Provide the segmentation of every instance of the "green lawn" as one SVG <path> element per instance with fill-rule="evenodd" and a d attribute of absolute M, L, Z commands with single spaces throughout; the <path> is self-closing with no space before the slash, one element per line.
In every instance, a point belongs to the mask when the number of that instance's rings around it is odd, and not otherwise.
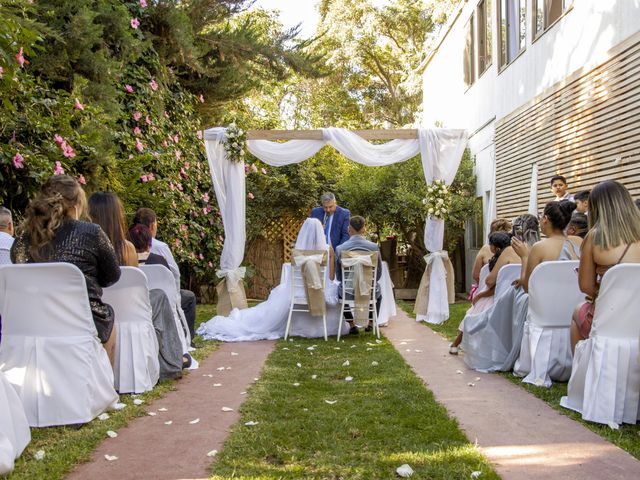
<path fill-rule="evenodd" d="M 375 343 L 371 334 L 357 337 L 349 336 L 338 345 L 334 338 L 326 342 L 320 339 L 296 339 L 288 342 L 280 341 L 266 362 L 261 379 L 251 388 L 249 397 L 241 409 L 241 420 L 234 428 L 212 467 L 212 478 L 275 479 L 396 479 L 395 469 L 406 462 L 415 470 L 414 479 L 469 479 L 473 471 L 481 471 L 483 480 L 499 478 L 487 462 L 458 428 L 456 421 L 450 418 L 389 342 Z M 253 426 L 246 426 L 245 422 L 259 422 Z"/>
<path fill-rule="evenodd" d="M 148 403 L 174 389 L 179 381 L 169 380 L 160 383 L 150 392 L 133 397 L 132 395 L 120 395 L 120 401 L 128 406 L 120 411 L 109 412 L 110 419 L 103 421 L 95 420 L 78 429 L 66 427 L 31 428 L 32 441 L 17 461 L 14 471 L 7 479 L 13 480 L 28 480 L 42 479 L 51 480 L 60 479 L 76 465 L 90 460 L 93 451 L 106 436 L 106 432 L 110 430 L 116 431 L 127 425 L 132 418 L 144 416 Z M 199 362 L 216 349 L 220 342 L 205 342 L 197 338 L 195 343 L 200 347 L 193 354 Z M 208 305 L 198 305 L 197 310 L 196 326 L 210 318 L 216 306 Z M 46 456 L 40 462 L 33 457 L 38 450 L 44 450 Z M 142 399 L 145 403 L 140 406 L 133 405 L 134 398 Z"/>
<path fill-rule="evenodd" d="M 640 424 L 632 425 L 625 424 L 620 426 L 619 430 L 614 430 L 607 426 L 590 422 L 583 421 L 579 413 L 560 407 L 560 398 L 567 394 L 567 383 L 554 383 L 550 389 L 522 383 L 521 379 L 510 373 L 500 373 L 508 380 L 520 386 L 532 394 L 541 399 L 563 414 L 581 423 L 591 430 L 629 453 L 640 460 Z M 450 305 L 450 319 L 441 325 L 429 325 L 427 326 L 452 341 L 457 335 L 457 328 L 470 305 L 467 301 Z M 413 304 L 408 302 L 401 301 L 397 302 L 409 315 L 414 317 L 413 312 Z"/>

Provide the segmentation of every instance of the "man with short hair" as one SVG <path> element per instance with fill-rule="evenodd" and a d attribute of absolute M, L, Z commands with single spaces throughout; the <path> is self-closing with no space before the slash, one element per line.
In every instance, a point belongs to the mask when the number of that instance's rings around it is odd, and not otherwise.
<path fill-rule="evenodd" d="M 321 197 L 321 202 L 322 206 L 312 209 L 310 217 L 318 219 L 322 224 L 328 244 L 335 250 L 342 244 L 349 239 L 349 235 L 348 230 L 350 214 L 349 210 L 341 207 L 337 205 L 336 198 L 332 192 L 326 192 Z"/>
<path fill-rule="evenodd" d="M 567 200 L 574 201 L 574 196 L 567 191 L 568 185 L 565 177 L 561 175 L 556 175 L 552 177 L 550 182 L 551 190 L 556 196 L 554 201 L 558 201 Z"/>
<path fill-rule="evenodd" d="M 342 268 L 341 257 L 343 252 L 348 251 L 378 252 L 376 280 L 380 280 L 382 273 L 382 264 L 380 251 L 378 245 L 365 239 L 364 235 L 366 231 L 364 218 L 360 216 L 354 216 L 350 218 L 348 228 L 349 240 L 340 245 L 336 250 L 336 280 L 342 282 Z M 358 328 L 354 323 L 352 313 L 349 311 L 345 313 L 345 318 L 350 327 L 349 334 L 358 334 Z M 381 292 L 379 287 L 376 283 L 376 311 L 380 311 L 381 297 Z M 367 332 L 372 330 L 374 322 L 370 319 L 369 323 L 365 329 Z M 342 291 L 339 287 L 339 296 Z"/>
<path fill-rule="evenodd" d="M 14 227 L 12 219 L 12 215 L 10 210 L 2 206 L 0 209 L 0 264 L 10 264 L 11 262 L 9 253 L 14 240 L 13 236 L 14 234 Z"/>
<path fill-rule="evenodd" d="M 574 200 L 576 204 L 576 212 L 581 213 L 588 215 L 588 201 L 590 193 L 589 190 L 585 190 L 579 192 L 574 195 Z"/>
<path fill-rule="evenodd" d="M 139 208 L 135 215 L 133 223 L 145 225 L 149 228 L 152 236 L 152 242 L 150 252 L 161 256 L 167 261 L 169 268 L 175 279 L 177 288 L 180 293 L 181 301 L 181 307 L 184 312 L 192 339 L 191 346 L 194 347 L 193 339 L 195 335 L 194 327 L 196 314 L 196 299 L 195 295 L 192 291 L 180 288 L 180 271 L 170 249 L 166 243 L 161 241 L 156 238 L 157 230 L 157 218 L 155 212 L 149 208 Z"/>

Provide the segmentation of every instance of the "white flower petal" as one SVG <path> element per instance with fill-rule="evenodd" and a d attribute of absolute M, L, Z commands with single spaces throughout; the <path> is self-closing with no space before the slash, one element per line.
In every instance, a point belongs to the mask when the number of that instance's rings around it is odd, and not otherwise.
<path fill-rule="evenodd" d="M 411 349 L 406 349 L 406 352 L 411 352 Z"/>
<path fill-rule="evenodd" d="M 299 368 L 303 367 L 302 366 L 301 363 L 298 362 L 297 364 L 296 362 L 296 366 Z"/>
<path fill-rule="evenodd" d="M 403 341 L 398 344 L 400 345 L 405 345 L 408 343 L 405 341 Z"/>
<path fill-rule="evenodd" d="M 610 428 L 614 430 L 618 430 L 619 429 L 619 425 L 616 423 L 611 421 L 606 424 L 610 427 Z"/>
<path fill-rule="evenodd" d="M 312 346 L 309 347 L 307 347 L 307 350 L 312 351 L 316 348 Z"/>
<path fill-rule="evenodd" d="M 229 407 L 227 407 L 225 406 L 220 409 L 224 412 L 230 412 L 234 411 L 234 409 Z"/>
<path fill-rule="evenodd" d="M 127 406 L 125 403 L 117 402 L 110 406 L 110 409 L 115 410 L 121 410 Z"/>
<path fill-rule="evenodd" d="M 413 475 L 414 471 L 408 464 L 404 464 L 402 465 L 396 469 L 396 472 L 400 477 L 407 478 Z"/>
<path fill-rule="evenodd" d="M 231 352 L 231 356 L 237 356 L 240 355 L 236 352 Z"/>
<path fill-rule="evenodd" d="M 377 366 L 380 364 L 376 361 L 372 361 L 371 364 L 373 366 Z"/>
<path fill-rule="evenodd" d="M 256 381 L 258 381 L 260 379 L 256 377 L 255 376 L 253 380 Z"/>
<path fill-rule="evenodd" d="M 317 374 L 315 374 L 310 377 L 313 379 L 317 379 Z"/>
<path fill-rule="evenodd" d="M 346 376 L 344 380 L 348 382 L 351 382 L 353 379 L 354 378 L 350 376 Z"/>
<path fill-rule="evenodd" d="M 481 377 L 477 377 L 473 380 L 477 382 L 480 381 L 481 381 Z"/>
<path fill-rule="evenodd" d="M 480 477 L 482 473 L 481 471 L 473 471 L 471 474 L 471 478 L 474 479 L 476 479 Z"/>
<path fill-rule="evenodd" d="M 160 412 L 164 412 L 168 411 L 168 409 L 164 407 L 160 408 L 157 410 Z"/>
<path fill-rule="evenodd" d="M 342 365 L 343 367 L 350 366 L 350 364 L 349 360 L 346 360 Z"/>
<path fill-rule="evenodd" d="M 356 348 L 356 345 L 351 345 L 351 348 Z"/>
<path fill-rule="evenodd" d="M 300 383 L 296 383 L 298 382 L 292 384 L 294 385 L 292 386 L 296 387 L 300 386 Z"/>
<path fill-rule="evenodd" d="M 164 422 L 165 425 L 171 425 L 173 422 L 171 420 L 169 421 Z"/>
<path fill-rule="evenodd" d="M 463 371 L 458 369 L 457 371 L 456 369 L 456 374 L 463 374 Z"/>
<path fill-rule="evenodd" d="M 222 371 L 225 370 L 225 367 L 218 367 L 217 369 L 218 371 Z"/>
<path fill-rule="evenodd" d="M 240 395 L 246 395 L 247 392 L 245 391 L 241 392 L 240 391 Z"/>
<path fill-rule="evenodd" d="M 189 424 L 196 424 L 200 422 L 200 420 L 201 419 L 197 418 L 191 421 L 189 421 Z"/>
<path fill-rule="evenodd" d="M 476 385 L 473 383 L 469 382 L 467 385 L 470 387 L 474 387 Z"/>
<path fill-rule="evenodd" d="M 148 412 L 146 413 L 150 416 L 155 416 L 158 414 L 155 412 Z"/>
<path fill-rule="evenodd" d="M 138 406 L 143 404 L 145 400 L 137 399 L 138 398 L 134 399 L 133 403 L 134 405 L 138 405 Z"/>
<path fill-rule="evenodd" d="M 39 450 L 34 454 L 34 458 L 39 461 L 43 460 L 45 456 L 45 451 L 43 450 Z"/>
<path fill-rule="evenodd" d="M 254 426 L 259 424 L 259 422 L 251 421 L 245 422 L 244 426 Z"/>
<path fill-rule="evenodd" d="M 102 421 L 104 421 L 110 418 L 110 417 L 107 413 L 103 413 L 99 415 L 98 416 L 97 418 Z"/>
<path fill-rule="evenodd" d="M 382 342 L 382 340 L 377 339 L 374 341 L 378 344 L 381 344 Z"/>
<path fill-rule="evenodd" d="M 217 455 L 218 451 L 214 449 L 214 450 L 209 451 L 207 454 L 208 457 L 215 457 Z"/>
<path fill-rule="evenodd" d="M 288 347 L 284 347 L 284 348 L 281 349 L 283 350 L 289 350 L 289 348 Z"/>
<path fill-rule="evenodd" d="M 330 405 L 334 405 L 333 404 L 337 403 L 337 400 L 325 400 L 325 404 L 326 403 Z"/>
<path fill-rule="evenodd" d="M 370 351 L 373 350 L 373 349 L 369 347 L 370 348 L 366 348 L 366 351 Z"/>
<path fill-rule="evenodd" d="M 231 367 L 226 367 L 226 370 L 230 370 L 233 368 Z"/>
<path fill-rule="evenodd" d="M 117 432 L 109 430 L 109 431 L 106 432 L 107 436 L 111 438 L 116 438 L 118 436 Z"/>
<path fill-rule="evenodd" d="M 340 350 L 340 347 L 334 347 L 334 350 Z"/>
<path fill-rule="evenodd" d="M 118 460 L 118 458 L 117 456 L 113 456 L 106 454 L 105 453 L 104 458 L 108 461 L 113 461 Z"/>
<path fill-rule="evenodd" d="M 414 352 L 421 353 L 424 351 L 420 349 L 415 349 Z"/>
<path fill-rule="evenodd" d="M 217 383 L 213 384 L 213 387 L 220 387 L 223 385 L 220 383 Z"/>

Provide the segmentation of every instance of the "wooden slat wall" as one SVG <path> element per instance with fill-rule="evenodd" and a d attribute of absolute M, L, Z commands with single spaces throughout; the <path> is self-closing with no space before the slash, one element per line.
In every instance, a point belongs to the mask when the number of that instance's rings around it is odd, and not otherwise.
<path fill-rule="evenodd" d="M 532 163 L 538 163 L 538 209 L 553 198 L 549 188 L 549 180 L 556 173 L 567 176 L 571 193 L 590 188 L 603 179 L 615 179 L 625 184 L 634 198 L 640 197 L 640 37 L 636 37 L 618 47 L 618 51 L 606 62 L 542 95 L 529 105 L 504 118 L 496 126 L 495 142 L 496 156 L 496 197 L 498 217 L 512 218 L 528 210 Z"/>

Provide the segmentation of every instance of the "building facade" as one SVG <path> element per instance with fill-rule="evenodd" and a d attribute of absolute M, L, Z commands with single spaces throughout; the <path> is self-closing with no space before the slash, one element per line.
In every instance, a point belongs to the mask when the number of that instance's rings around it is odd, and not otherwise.
<path fill-rule="evenodd" d="M 549 188 L 549 180 L 555 174 L 566 175 L 571 192 L 588 189 L 602 179 L 613 178 L 625 184 L 634 197 L 640 197 L 640 0 L 462 0 L 442 33 L 436 48 L 423 65 L 424 125 L 467 129 L 470 133 L 469 148 L 475 159 L 478 201 L 482 203 L 482 221 L 471 222 L 466 239 L 467 273 L 479 246 L 485 241 L 489 222 L 498 217 L 512 218 L 521 213 L 536 212 L 553 197 Z"/>

